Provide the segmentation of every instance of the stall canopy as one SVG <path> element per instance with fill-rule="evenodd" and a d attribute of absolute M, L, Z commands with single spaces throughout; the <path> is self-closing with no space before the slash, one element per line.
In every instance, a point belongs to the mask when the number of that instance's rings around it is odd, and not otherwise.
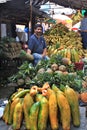
<path fill-rule="evenodd" d="M 0 0 L 1 1 L 3 2 L 0 2 L 0 22 L 3 23 L 1 22 L 6 22 L 10 21 L 14 22 L 18 24 L 24 24 L 28 22 L 30 18 L 30 8 L 31 10 L 30 6 L 30 2 L 32 5 L 32 13 L 34 17 L 36 16 L 40 17 L 44 18 L 43 17 L 47 18 L 49 17 L 47 13 L 44 12 L 39 10 L 40 6 L 41 5 L 45 3 L 46 2 L 48 1 L 46 0 Z"/>
<path fill-rule="evenodd" d="M 75 9 L 81 9 L 79 10 L 83 9 L 87 9 L 87 0 L 49 0 L 49 1 L 54 3 L 65 7 L 69 7 Z"/>
<path fill-rule="evenodd" d="M 18 24 L 24 24 L 28 22 L 30 18 L 30 2 L 32 5 L 32 11 L 33 17 L 38 16 L 43 18 L 43 17 L 47 18 L 49 17 L 47 13 L 43 11 L 40 10 L 40 6 L 45 4 L 45 3 L 49 1 L 62 6 L 67 7 L 74 9 L 78 9 L 82 10 L 83 9 L 87 9 L 87 0 L 0 0 L 0 22 L 3 22 L 10 21 L 14 22 Z"/>
<path fill-rule="evenodd" d="M 65 7 L 69 7 L 75 9 L 87 9 L 87 0 L 31 0 L 36 4 L 37 3 L 39 5 L 43 4 L 49 1 L 49 2 L 53 2 L 54 3 Z"/>

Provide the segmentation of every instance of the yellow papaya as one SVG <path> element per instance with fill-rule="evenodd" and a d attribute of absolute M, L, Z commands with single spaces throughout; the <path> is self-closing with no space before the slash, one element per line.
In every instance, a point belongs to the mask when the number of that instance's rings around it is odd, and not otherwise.
<path fill-rule="evenodd" d="M 12 127 L 13 125 L 13 130 L 17 130 L 21 128 L 22 121 L 23 117 L 23 106 L 21 101 L 17 103 L 14 110 L 13 117 L 13 122 Z"/>
<path fill-rule="evenodd" d="M 38 130 L 46 130 L 48 117 L 48 113 L 49 109 L 48 100 L 44 97 L 43 96 L 40 102 L 40 108 L 38 118 Z"/>
<path fill-rule="evenodd" d="M 58 89 L 56 85 L 53 85 L 52 88 L 56 93 L 57 99 L 57 103 L 59 108 L 61 119 L 62 126 L 63 130 L 70 130 L 70 127 L 71 115 L 70 107 L 68 101 L 63 92 L 59 89 Z"/>
<path fill-rule="evenodd" d="M 9 99 L 8 103 L 7 103 L 3 113 L 2 119 L 4 120 L 6 124 L 9 124 L 9 120 L 10 122 L 9 117 L 10 113 L 11 101 Z"/>
<path fill-rule="evenodd" d="M 37 121 L 38 123 L 38 116 L 39 112 L 40 102 L 36 102 L 31 106 L 29 116 L 30 130 L 38 130 Z"/>
<path fill-rule="evenodd" d="M 74 89 L 70 88 L 67 84 L 64 90 L 64 92 L 69 103 L 71 111 L 72 119 L 73 125 L 77 127 L 81 126 L 80 125 L 80 116 L 79 105 L 78 98 L 77 94 Z"/>
<path fill-rule="evenodd" d="M 27 95 L 26 93 L 26 97 L 25 95 L 23 102 L 23 107 L 24 115 L 25 125 L 26 129 L 30 129 L 29 116 L 30 109 L 31 107 L 34 103 L 33 98 L 30 94 L 29 92 Z"/>
<path fill-rule="evenodd" d="M 47 96 L 48 100 L 49 108 L 49 117 L 50 123 L 52 130 L 58 130 L 59 126 L 58 119 L 58 113 L 57 100 L 56 95 L 54 91 L 52 89 L 48 88 L 49 89 L 45 90 L 42 91 L 44 96 Z"/>
<path fill-rule="evenodd" d="M 11 104 L 10 109 L 9 122 L 11 125 L 13 121 L 13 115 L 16 104 L 20 101 L 20 98 L 16 98 Z"/>

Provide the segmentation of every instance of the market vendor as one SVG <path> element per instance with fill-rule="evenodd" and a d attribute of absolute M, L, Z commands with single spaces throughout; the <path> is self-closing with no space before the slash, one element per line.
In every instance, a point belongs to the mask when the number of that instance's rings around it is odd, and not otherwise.
<path fill-rule="evenodd" d="M 84 13 L 84 17 L 81 21 L 80 30 L 79 30 L 81 34 L 83 46 L 84 49 L 87 49 L 87 11 Z"/>
<path fill-rule="evenodd" d="M 28 52 L 34 56 L 34 65 L 36 65 L 41 59 L 48 60 L 49 59 L 47 55 L 46 56 L 47 51 L 47 47 L 44 37 L 42 36 L 43 32 L 42 34 L 43 30 L 43 28 L 41 24 L 36 24 L 34 27 L 34 34 L 32 34 L 29 40 L 28 45 L 28 49 L 29 47 Z"/>

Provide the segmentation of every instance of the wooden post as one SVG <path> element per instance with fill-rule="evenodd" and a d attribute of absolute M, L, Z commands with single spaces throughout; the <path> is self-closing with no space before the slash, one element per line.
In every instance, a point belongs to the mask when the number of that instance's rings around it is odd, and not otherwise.
<path fill-rule="evenodd" d="M 31 35 L 32 33 L 32 0 L 30 0 L 30 20 L 29 25 L 29 29 L 31 29 Z"/>
<path fill-rule="evenodd" d="M 0 23 L 0 41 L 1 39 L 1 21 Z"/>

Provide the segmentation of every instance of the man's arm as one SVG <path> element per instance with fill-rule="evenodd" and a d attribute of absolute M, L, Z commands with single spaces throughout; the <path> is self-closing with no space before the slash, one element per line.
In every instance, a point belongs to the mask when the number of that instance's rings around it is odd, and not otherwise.
<path fill-rule="evenodd" d="M 42 57 L 46 56 L 47 50 L 47 49 L 46 47 L 43 51 Z"/>

